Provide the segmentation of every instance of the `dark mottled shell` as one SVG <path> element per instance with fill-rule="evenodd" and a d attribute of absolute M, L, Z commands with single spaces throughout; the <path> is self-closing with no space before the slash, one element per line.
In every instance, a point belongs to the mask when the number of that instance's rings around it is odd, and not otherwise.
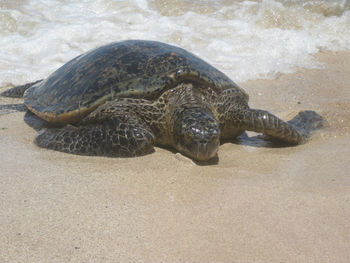
<path fill-rule="evenodd" d="M 78 121 L 107 100 L 120 97 L 144 98 L 151 100 L 158 98 L 164 92 L 182 82 L 190 82 L 195 83 L 204 88 L 209 86 L 218 92 L 227 88 L 236 88 L 246 93 L 224 74 L 194 55 L 181 48 L 154 41 L 128 40 L 128 41 L 118 42 L 97 48 L 81 55 L 68 62 L 53 73 L 41 84 L 27 90 L 24 96 L 26 106 L 39 116 L 50 122 L 72 123 Z"/>

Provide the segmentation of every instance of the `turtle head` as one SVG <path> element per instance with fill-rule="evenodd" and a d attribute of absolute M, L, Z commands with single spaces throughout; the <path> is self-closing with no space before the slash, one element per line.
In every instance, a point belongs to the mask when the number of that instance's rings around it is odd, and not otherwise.
<path fill-rule="evenodd" d="M 174 145 L 177 150 L 195 160 L 202 161 L 206 161 L 211 159 L 216 156 L 220 142 L 220 131 L 218 121 L 210 114 L 206 112 L 195 110 L 197 109 L 187 109 L 181 113 L 175 121 L 174 126 Z"/>

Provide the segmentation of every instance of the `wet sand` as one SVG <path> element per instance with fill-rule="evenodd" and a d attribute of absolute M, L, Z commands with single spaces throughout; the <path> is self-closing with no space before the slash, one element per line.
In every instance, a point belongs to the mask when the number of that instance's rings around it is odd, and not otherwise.
<path fill-rule="evenodd" d="M 334 53 L 323 52 L 316 56 L 325 63 L 325 69 L 315 70 L 301 70 L 294 74 L 280 76 L 275 80 L 259 80 L 240 83 L 250 93 L 252 107 L 266 109 L 286 120 L 291 119 L 299 110 L 312 109 L 327 118 L 328 127 L 314 134 L 309 143 L 296 147 L 275 148 L 261 147 L 260 139 L 243 140 L 242 144 L 226 143 L 220 147 L 218 164 L 206 166 L 197 165 L 187 158 L 164 149 L 156 148 L 156 153 L 143 157 L 126 159 L 76 156 L 38 148 L 33 143 L 36 132 L 23 121 L 24 112 L 19 112 L 0 116 L 0 262 L 318 262 L 349 262 L 350 250 L 350 52 Z M 0 98 L 0 103 L 21 101 Z"/>

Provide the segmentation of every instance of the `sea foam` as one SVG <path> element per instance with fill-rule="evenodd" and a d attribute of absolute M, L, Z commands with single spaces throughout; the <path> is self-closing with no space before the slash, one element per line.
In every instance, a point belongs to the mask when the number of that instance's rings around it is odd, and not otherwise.
<path fill-rule="evenodd" d="M 29 0 L 25 1 L 0 1 L 0 86 L 10 83 L 19 84 L 43 78 L 72 58 L 92 48 L 112 42 L 128 39 L 145 39 L 161 41 L 183 47 L 209 62 L 238 82 L 259 78 L 273 78 L 278 73 L 292 73 L 298 68 L 319 68 L 323 65 L 312 56 L 321 50 L 328 50 L 332 51 L 349 50 L 350 44 L 350 2 L 343 0 L 328 1 L 312 0 L 308 1 L 266 0 L 257 1 L 201 0 L 194 1 L 182 0 L 133 0 L 127 1 L 105 0 L 87 0 L 83 1 L 67 0 Z"/>

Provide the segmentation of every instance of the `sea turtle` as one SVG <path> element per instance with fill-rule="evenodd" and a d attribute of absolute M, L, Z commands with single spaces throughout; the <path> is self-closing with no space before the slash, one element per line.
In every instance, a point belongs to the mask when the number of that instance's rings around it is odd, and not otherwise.
<path fill-rule="evenodd" d="M 152 152 L 154 145 L 171 147 L 195 160 L 205 161 L 215 157 L 221 140 L 232 139 L 247 130 L 261 133 L 293 145 L 305 142 L 309 136 L 310 131 L 322 127 L 322 117 L 312 111 L 300 112 L 293 120 L 286 122 L 266 111 L 248 108 L 248 94 L 224 74 L 201 59 L 182 48 L 154 41 L 130 40 L 109 44 L 92 50 L 73 59 L 51 74 L 48 78 L 10 89 L 2 93 L 3 96 L 24 96 L 24 103 L 29 110 L 42 119 L 58 126 L 41 129 L 35 139 L 37 146 L 75 154 L 115 156 L 124 157 L 139 156 Z"/>

